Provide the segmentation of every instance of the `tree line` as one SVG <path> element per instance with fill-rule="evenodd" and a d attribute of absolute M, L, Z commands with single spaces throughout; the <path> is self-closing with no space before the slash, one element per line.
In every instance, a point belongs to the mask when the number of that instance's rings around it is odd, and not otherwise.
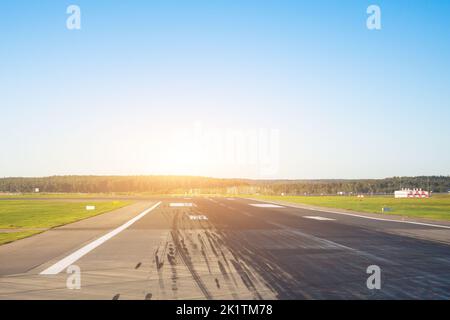
<path fill-rule="evenodd" d="M 259 191 L 264 194 L 273 194 L 300 195 L 332 195 L 340 193 L 347 194 L 390 194 L 397 190 L 404 188 L 414 189 L 415 188 L 438 193 L 442 193 L 450 191 L 450 176 L 419 176 L 417 177 L 395 177 L 380 179 L 331 180 L 304 180 L 265 182 L 260 183 Z"/>
<path fill-rule="evenodd" d="M 403 188 L 420 188 L 424 190 L 430 190 L 436 193 L 446 192 L 450 191 L 450 176 L 393 177 L 382 179 L 364 179 L 344 180 L 340 179 L 322 180 L 260 180 L 238 179 L 224 179 L 188 176 L 52 176 L 50 177 L 30 178 L 22 177 L 0 178 L 0 192 L 13 193 L 23 193 L 34 192 L 37 187 L 40 192 L 83 193 L 141 193 L 156 194 L 191 193 L 231 193 L 240 194 L 259 193 L 263 194 L 308 195 L 333 194 L 341 193 L 348 194 L 387 194 Z"/>

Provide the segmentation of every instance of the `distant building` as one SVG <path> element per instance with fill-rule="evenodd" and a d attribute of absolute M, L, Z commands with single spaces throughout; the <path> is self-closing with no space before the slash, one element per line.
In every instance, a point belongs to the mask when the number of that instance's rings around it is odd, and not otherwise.
<path fill-rule="evenodd" d="M 429 196 L 430 196 L 428 191 L 424 191 L 421 189 L 403 189 L 394 192 L 394 197 L 397 198 L 429 198 Z"/>

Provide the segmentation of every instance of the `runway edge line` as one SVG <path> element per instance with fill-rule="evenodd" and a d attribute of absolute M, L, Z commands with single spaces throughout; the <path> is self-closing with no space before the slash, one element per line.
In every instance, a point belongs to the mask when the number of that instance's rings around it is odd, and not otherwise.
<path fill-rule="evenodd" d="M 243 198 L 249 200 L 269 203 L 276 204 L 298 209 L 306 209 L 306 210 L 322 212 L 335 214 L 355 217 L 367 219 L 372 220 L 384 221 L 389 222 L 409 224 L 418 225 L 428 226 L 438 228 L 450 229 L 450 226 L 436 224 L 421 222 L 410 221 L 398 220 L 394 220 L 382 218 L 373 217 L 360 215 L 356 214 L 340 212 L 326 209 L 315 208 L 301 207 L 296 206 L 293 204 L 283 203 L 266 200 L 255 199 L 251 198 Z"/>
<path fill-rule="evenodd" d="M 86 245 L 49 267 L 40 273 L 40 275 L 55 275 L 59 273 L 85 255 L 99 246 L 124 230 L 153 210 L 161 204 L 161 200 L 151 207 L 145 210 L 133 218 L 122 225 Z"/>

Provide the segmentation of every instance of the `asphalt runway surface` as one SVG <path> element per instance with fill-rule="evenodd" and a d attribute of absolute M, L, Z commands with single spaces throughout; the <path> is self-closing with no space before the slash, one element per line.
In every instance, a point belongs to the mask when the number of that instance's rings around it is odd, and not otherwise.
<path fill-rule="evenodd" d="M 432 225 L 425 223 L 413 224 L 394 218 L 378 218 L 374 215 L 355 216 L 305 208 L 298 208 L 282 205 L 278 206 L 249 199 L 227 198 L 180 198 L 140 200 L 130 206 L 61 227 L 0 247 L 0 299 L 329 299 L 450 299 L 450 230 L 447 223 Z M 367 268 L 374 265 L 380 267 L 380 289 L 369 289 Z M 80 269 L 80 289 L 73 289 L 73 274 L 66 272 L 73 266 Z"/>

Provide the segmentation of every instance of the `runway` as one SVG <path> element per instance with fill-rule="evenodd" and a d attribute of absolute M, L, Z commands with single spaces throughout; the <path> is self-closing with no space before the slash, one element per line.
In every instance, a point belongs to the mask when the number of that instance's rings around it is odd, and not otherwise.
<path fill-rule="evenodd" d="M 272 204 L 249 199 L 233 198 L 180 197 L 136 201 L 133 205 L 61 227 L 0 247 L 0 299 L 252 299 L 450 299 L 450 230 L 447 224 L 406 223 L 395 218 L 377 219 L 369 215 L 346 215 L 330 210 L 320 211 L 309 208 L 297 208 L 280 204 Z M 367 288 L 367 267 L 377 265 L 381 271 L 381 289 Z M 81 289 L 68 289 L 67 281 L 71 275 L 65 272 L 68 265 L 78 266 L 81 272 Z"/>

